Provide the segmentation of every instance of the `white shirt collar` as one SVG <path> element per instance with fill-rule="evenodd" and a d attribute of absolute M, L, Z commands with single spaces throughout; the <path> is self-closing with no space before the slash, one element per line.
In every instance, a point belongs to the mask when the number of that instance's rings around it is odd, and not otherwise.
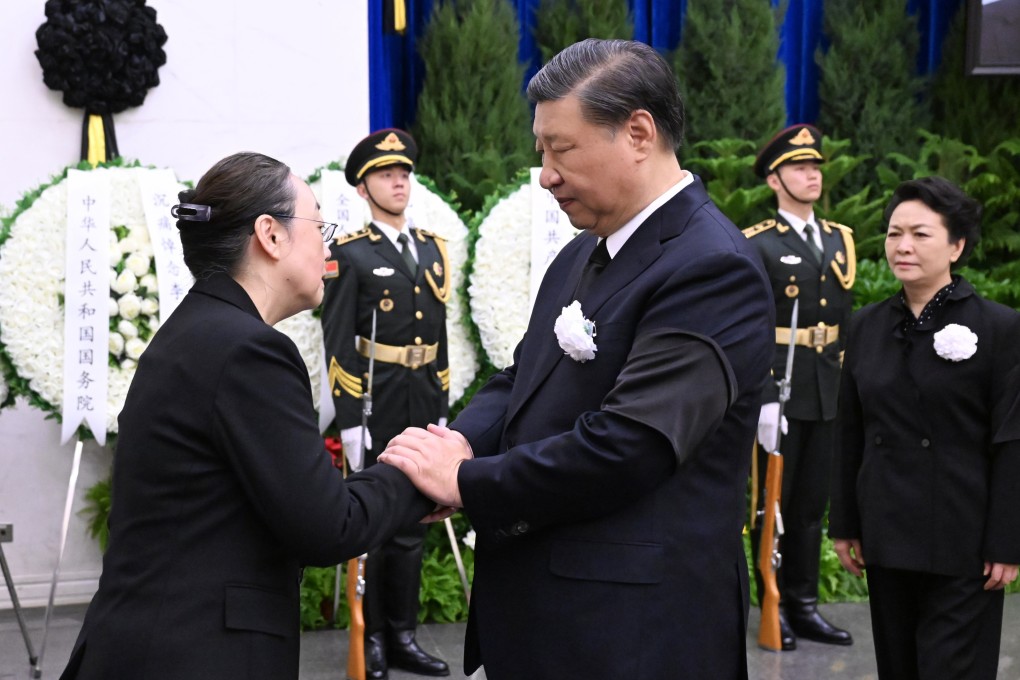
<path fill-rule="evenodd" d="M 399 252 L 401 247 L 398 241 L 399 234 L 407 233 L 411 250 L 417 256 L 416 246 L 414 236 L 411 231 L 412 225 L 410 220 L 407 221 L 403 230 L 399 230 L 388 224 L 373 220 L 373 224 L 387 237 Z"/>
<path fill-rule="evenodd" d="M 806 221 L 796 215 L 784 209 L 779 209 L 778 212 L 796 232 L 803 240 L 804 236 L 804 231 L 806 224 L 811 223 L 813 228 L 813 239 L 818 248 L 822 248 L 820 230 L 812 210 Z"/>
<path fill-rule="evenodd" d="M 683 171 L 684 175 L 678 182 L 668 189 L 619 229 L 606 238 L 606 246 L 611 258 L 615 256 L 629 239 L 651 214 L 675 196 L 682 190 L 694 182 L 694 174 L 688 171 Z"/>

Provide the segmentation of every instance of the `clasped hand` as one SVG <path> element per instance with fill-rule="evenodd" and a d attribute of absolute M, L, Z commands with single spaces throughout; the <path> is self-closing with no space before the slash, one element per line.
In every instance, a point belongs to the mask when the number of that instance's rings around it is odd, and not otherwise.
<path fill-rule="evenodd" d="M 426 519 L 437 520 L 452 513 L 451 509 L 463 507 L 457 479 L 458 468 L 462 462 L 473 457 L 470 445 L 463 435 L 446 427 L 430 424 L 426 429 L 410 427 L 391 440 L 384 451 L 378 457 L 378 461 L 398 468 L 408 477 L 420 492 L 442 506 Z"/>

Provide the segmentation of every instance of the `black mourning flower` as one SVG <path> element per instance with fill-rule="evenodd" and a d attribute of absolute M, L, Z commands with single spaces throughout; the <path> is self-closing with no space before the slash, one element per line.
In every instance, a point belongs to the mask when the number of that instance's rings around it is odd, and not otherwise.
<path fill-rule="evenodd" d="M 159 84 L 158 69 L 167 61 L 162 46 L 168 40 L 165 31 L 156 21 L 156 10 L 145 5 L 145 0 L 47 0 L 45 7 L 46 21 L 36 32 L 38 48 L 35 53 L 43 70 L 43 81 L 49 88 L 62 91 L 64 104 L 95 114 L 113 114 L 143 104 L 148 89 Z"/>

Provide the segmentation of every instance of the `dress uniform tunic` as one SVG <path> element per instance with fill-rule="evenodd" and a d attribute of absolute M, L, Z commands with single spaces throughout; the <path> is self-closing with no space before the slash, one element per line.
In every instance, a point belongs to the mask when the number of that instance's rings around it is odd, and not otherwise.
<path fill-rule="evenodd" d="M 445 305 L 449 295 L 449 274 L 444 242 L 433 234 L 413 227 L 409 230 L 418 254 L 418 272 L 411 272 L 398 250 L 374 223 L 358 233 L 340 238 L 331 248 L 331 258 L 335 263 L 335 277 L 326 281 L 322 319 L 331 390 L 336 410 L 336 424 L 341 429 L 358 426 L 362 423 L 362 397 L 367 386 L 368 362 L 367 343 L 371 340 L 373 311 L 376 316 L 376 344 L 400 349 L 400 357 L 385 354 L 391 350 L 377 349 L 372 386 L 373 410 L 368 423 L 374 445 L 365 464 L 371 463 L 389 440 L 408 426 L 424 427 L 448 415 L 449 372 Z"/>

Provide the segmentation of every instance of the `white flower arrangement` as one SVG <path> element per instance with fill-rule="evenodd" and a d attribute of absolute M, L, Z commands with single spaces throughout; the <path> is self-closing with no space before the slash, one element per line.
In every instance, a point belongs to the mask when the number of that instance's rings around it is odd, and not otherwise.
<path fill-rule="evenodd" d="M 449 400 L 451 405 L 461 397 L 473 381 L 479 369 L 479 361 L 470 336 L 468 321 L 463 313 L 460 293 L 464 278 L 464 268 L 468 255 L 468 229 L 456 212 L 441 195 L 432 190 L 430 180 L 412 175 L 411 201 L 407 207 L 406 214 L 416 226 L 436 234 L 446 240 L 450 267 L 451 296 L 446 306 L 448 355 L 450 370 Z M 310 183 L 313 193 L 321 200 L 321 182 L 314 175 Z M 312 374 L 314 391 L 317 401 L 321 377 L 318 369 Z M 322 346 L 321 326 L 318 331 L 316 354 Z M 364 212 L 366 219 L 369 213 L 366 204 Z M 311 343 L 316 340 L 310 337 L 304 340 Z"/>
<path fill-rule="evenodd" d="M 63 394 L 63 346 L 64 312 L 62 305 L 66 240 L 67 186 L 62 178 L 40 191 L 15 217 L 3 245 L 0 268 L 0 337 L 15 375 L 27 384 L 31 402 L 53 413 L 60 413 Z M 111 194 L 109 244 L 112 268 L 109 307 L 110 322 L 107 429 L 111 434 L 117 432 L 117 418 L 122 408 L 138 359 L 158 325 L 158 306 L 152 252 L 135 168 L 109 167 L 92 171 L 109 173 Z"/>
<path fill-rule="evenodd" d="M 159 325 L 158 308 L 158 289 L 156 285 L 155 268 L 151 244 L 143 214 L 141 223 L 133 228 L 118 225 L 111 230 L 111 262 L 114 268 L 111 272 L 110 323 L 110 358 L 123 368 L 123 360 L 127 359 L 136 362 L 148 344 Z M 144 285 L 143 280 L 151 285 Z"/>
<path fill-rule="evenodd" d="M 941 330 L 935 333 L 933 339 L 934 348 L 938 356 L 949 361 L 958 362 L 968 359 L 974 355 L 977 348 L 978 336 L 965 326 L 957 324 L 948 324 Z"/>
<path fill-rule="evenodd" d="M 481 344 L 493 364 L 498 367 L 509 366 L 512 362 L 514 349 L 524 335 L 530 314 L 530 290 L 531 186 L 526 183 L 495 204 L 479 225 L 474 258 L 474 269 L 469 286 L 471 316 L 479 330 Z"/>
<path fill-rule="evenodd" d="M 570 358 L 581 363 L 594 359 L 597 349 L 594 339 L 596 335 L 596 330 L 594 322 L 584 317 L 580 302 L 575 300 L 568 306 L 562 308 L 561 314 L 554 323 L 554 331 L 559 345 Z"/>

